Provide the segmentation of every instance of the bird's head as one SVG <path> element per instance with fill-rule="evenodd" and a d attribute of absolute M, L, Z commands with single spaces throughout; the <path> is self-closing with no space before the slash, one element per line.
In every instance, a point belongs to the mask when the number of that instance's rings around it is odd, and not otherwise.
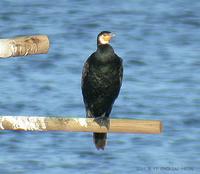
<path fill-rule="evenodd" d="M 99 33 L 97 37 L 97 45 L 109 44 L 111 39 L 112 39 L 113 36 L 116 36 L 114 34 L 108 31 L 103 31 Z"/>

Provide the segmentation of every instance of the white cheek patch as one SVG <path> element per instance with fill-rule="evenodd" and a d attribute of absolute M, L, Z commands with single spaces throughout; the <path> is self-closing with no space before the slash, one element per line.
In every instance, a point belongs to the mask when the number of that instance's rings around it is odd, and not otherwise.
<path fill-rule="evenodd" d="M 108 44 L 109 42 L 104 40 L 103 35 L 99 37 L 99 42 L 102 44 Z"/>

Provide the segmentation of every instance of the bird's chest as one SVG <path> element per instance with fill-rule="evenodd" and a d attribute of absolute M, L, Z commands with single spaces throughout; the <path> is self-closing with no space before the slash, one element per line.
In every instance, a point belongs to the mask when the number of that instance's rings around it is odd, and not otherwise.
<path fill-rule="evenodd" d="M 114 85 L 116 85 L 115 84 L 117 80 L 117 69 L 114 64 L 110 63 L 111 64 L 101 65 L 96 65 L 91 67 L 90 76 L 89 74 L 89 79 L 91 84 L 94 89 L 97 88 L 100 90 L 103 90 L 108 89 Z"/>

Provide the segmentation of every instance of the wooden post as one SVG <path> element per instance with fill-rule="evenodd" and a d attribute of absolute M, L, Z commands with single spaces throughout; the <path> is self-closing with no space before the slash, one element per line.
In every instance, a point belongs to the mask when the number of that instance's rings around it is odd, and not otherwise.
<path fill-rule="evenodd" d="M 45 54 L 48 52 L 49 46 L 50 45 L 48 37 L 45 35 L 36 35 L 32 36 L 27 36 L 19 37 L 8 39 L 0 39 L 0 58 L 6 58 L 20 56 L 24 56 L 36 54 Z"/>
<path fill-rule="evenodd" d="M 62 131 L 85 132 L 108 132 L 129 133 L 133 133 L 154 134 L 158 134 L 162 132 L 162 125 L 161 121 L 155 120 L 144 120 L 122 119 L 110 119 L 109 129 L 104 126 L 100 126 L 93 118 L 77 118 L 55 117 L 50 117 L 16 116 L 0 116 L 0 130 L 13 130 L 36 131 Z"/>

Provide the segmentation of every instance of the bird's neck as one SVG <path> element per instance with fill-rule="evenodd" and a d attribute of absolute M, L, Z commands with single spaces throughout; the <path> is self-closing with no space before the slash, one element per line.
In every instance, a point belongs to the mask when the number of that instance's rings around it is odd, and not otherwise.
<path fill-rule="evenodd" d="M 113 58 L 114 52 L 114 51 L 111 45 L 107 44 L 99 44 L 101 45 L 97 45 L 97 49 L 96 54 L 99 59 L 103 61 L 108 61 Z"/>
<path fill-rule="evenodd" d="M 97 51 L 99 48 L 99 50 L 112 49 L 113 50 L 112 46 L 109 44 L 97 44 Z"/>

